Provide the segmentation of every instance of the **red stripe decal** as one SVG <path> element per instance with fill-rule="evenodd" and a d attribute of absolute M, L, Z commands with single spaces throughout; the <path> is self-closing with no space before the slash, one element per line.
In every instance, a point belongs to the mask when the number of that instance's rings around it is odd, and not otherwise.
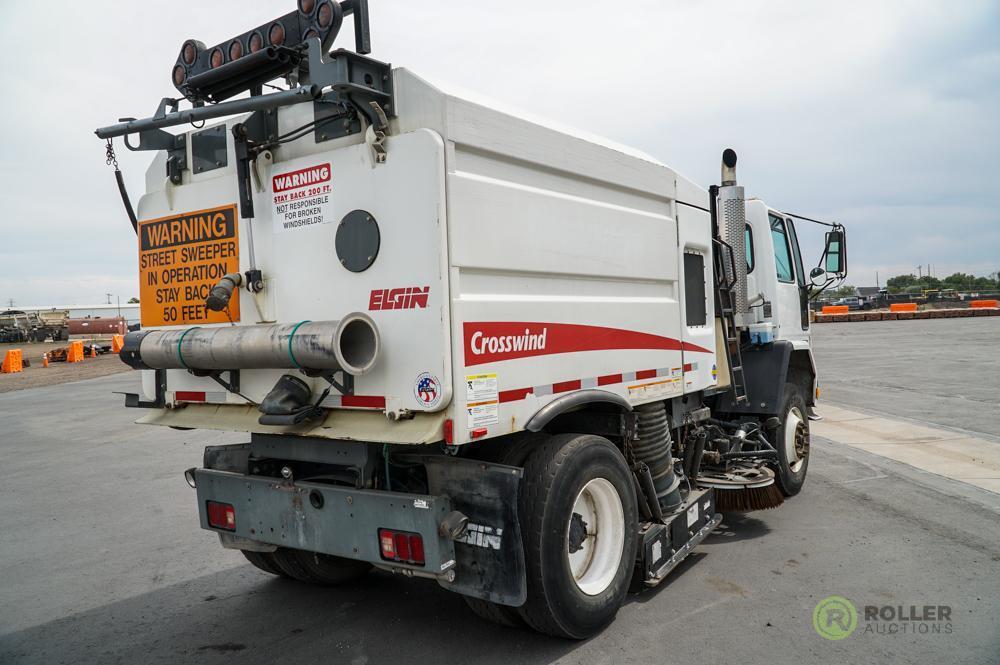
<path fill-rule="evenodd" d="M 572 380 L 568 381 L 553 384 L 553 393 L 561 393 L 581 389 L 582 385 L 581 380 Z"/>
<path fill-rule="evenodd" d="M 679 340 L 658 335 L 622 329 L 574 324 L 535 322 L 465 322 L 464 327 L 464 345 L 465 363 L 467 367 L 500 361 L 546 355 L 587 351 L 634 349 L 708 351 L 693 345 L 683 344 Z"/>
<path fill-rule="evenodd" d="M 341 398 L 341 405 L 345 407 L 370 408 L 384 409 L 386 405 L 384 396 L 368 396 L 346 395 Z"/>
<path fill-rule="evenodd" d="M 650 370 L 644 370 L 636 372 L 636 380 L 641 380 L 648 379 L 656 377 L 656 372 L 655 368 Z"/>
<path fill-rule="evenodd" d="M 532 388 L 522 388 L 520 389 L 508 390 L 499 392 L 498 401 L 502 403 L 522 400 L 534 392 Z"/>
<path fill-rule="evenodd" d="M 175 394 L 175 401 L 196 402 L 206 402 L 206 392 L 182 391 L 177 391 Z"/>
<path fill-rule="evenodd" d="M 597 378 L 597 382 L 598 386 L 610 385 L 619 384 L 623 382 L 623 374 L 615 374 L 613 375 L 609 375 L 601 376 Z"/>
<path fill-rule="evenodd" d="M 697 345 L 686 342 L 681 342 L 682 348 L 683 350 L 688 352 L 707 353 L 714 353 L 714 351 L 705 348 Z"/>
<path fill-rule="evenodd" d="M 683 366 L 683 370 L 684 372 L 688 372 L 692 371 L 692 364 L 690 363 L 685 363 Z"/>

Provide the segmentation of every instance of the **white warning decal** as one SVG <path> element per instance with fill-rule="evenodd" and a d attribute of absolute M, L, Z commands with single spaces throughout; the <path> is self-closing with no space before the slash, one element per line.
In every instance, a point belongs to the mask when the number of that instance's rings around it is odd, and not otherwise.
<path fill-rule="evenodd" d="M 275 231 L 281 232 L 333 222 L 332 197 L 332 167 L 330 163 L 320 163 L 289 171 L 276 174 L 271 178 L 273 214 Z"/>
<path fill-rule="evenodd" d="M 474 429 L 499 423 L 499 406 L 498 381 L 496 373 L 466 375 L 468 429 Z"/>

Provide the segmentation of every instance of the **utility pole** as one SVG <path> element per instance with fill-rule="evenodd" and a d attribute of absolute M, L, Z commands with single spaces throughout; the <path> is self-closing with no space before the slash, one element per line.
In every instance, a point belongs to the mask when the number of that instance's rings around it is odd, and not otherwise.
<path fill-rule="evenodd" d="M 13 298 L 9 298 L 11 299 L 8 299 L 8 304 L 9 308 L 13 308 L 15 303 Z"/>
<path fill-rule="evenodd" d="M 106 304 L 110 305 L 111 303 L 111 298 L 112 294 L 110 293 L 106 293 Z"/>
<path fill-rule="evenodd" d="M 917 266 L 918 272 L 918 281 L 922 280 L 923 274 L 922 272 L 923 268 L 922 264 Z"/>
<path fill-rule="evenodd" d="M 880 288 L 879 274 L 877 270 L 876 272 L 876 287 L 879 288 Z"/>

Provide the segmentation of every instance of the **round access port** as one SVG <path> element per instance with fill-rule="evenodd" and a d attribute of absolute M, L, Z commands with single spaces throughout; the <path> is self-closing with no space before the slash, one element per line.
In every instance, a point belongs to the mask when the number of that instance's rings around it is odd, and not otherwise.
<path fill-rule="evenodd" d="M 380 232 L 378 224 L 373 215 L 363 210 L 356 210 L 347 214 L 340 222 L 337 229 L 335 243 L 337 255 L 340 262 L 345 268 L 353 272 L 358 273 L 365 271 L 372 265 L 377 257 L 380 246 Z"/>

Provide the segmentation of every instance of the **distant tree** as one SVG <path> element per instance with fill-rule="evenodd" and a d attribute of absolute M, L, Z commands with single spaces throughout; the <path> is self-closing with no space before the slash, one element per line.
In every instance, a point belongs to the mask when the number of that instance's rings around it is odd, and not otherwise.
<path fill-rule="evenodd" d="M 133 297 L 128 300 L 128 304 L 139 304 L 140 302 L 138 298 L 134 297 Z"/>
<path fill-rule="evenodd" d="M 835 298 L 841 298 L 857 296 L 856 287 L 849 285 L 842 285 L 836 289 L 831 292 L 831 296 Z"/>
<path fill-rule="evenodd" d="M 918 283 L 918 276 L 911 274 L 907 274 L 889 278 L 886 282 L 887 290 L 891 293 L 899 293 L 916 287 Z"/>

